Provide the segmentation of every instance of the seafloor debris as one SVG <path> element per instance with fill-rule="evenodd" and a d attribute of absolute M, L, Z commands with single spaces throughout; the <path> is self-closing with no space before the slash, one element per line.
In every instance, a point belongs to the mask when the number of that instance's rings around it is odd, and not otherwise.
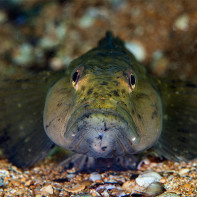
<path fill-rule="evenodd" d="M 48 196 L 52 195 L 57 196 L 69 196 L 73 195 L 80 196 L 136 196 L 152 196 L 157 195 L 169 197 L 186 196 L 195 197 L 197 194 L 197 174 L 196 170 L 197 162 L 181 163 L 180 164 L 167 161 L 164 161 L 159 163 L 151 162 L 141 167 L 141 170 L 133 171 L 129 170 L 120 172 L 112 171 L 108 171 L 100 173 L 96 172 L 88 173 L 78 173 L 73 169 L 66 171 L 47 158 L 44 162 L 38 164 L 30 169 L 22 171 L 4 160 L 0 160 L 0 196 L 14 196 L 18 195 L 23 196 Z M 137 179 L 144 176 L 144 174 L 149 174 L 149 177 L 156 177 L 153 183 L 141 186 L 137 185 Z"/>

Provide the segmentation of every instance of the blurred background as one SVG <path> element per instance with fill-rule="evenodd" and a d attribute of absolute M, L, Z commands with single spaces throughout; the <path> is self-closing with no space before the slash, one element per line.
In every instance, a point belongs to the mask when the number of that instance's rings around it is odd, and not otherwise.
<path fill-rule="evenodd" d="M 139 61 L 143 63 L 151 73 L 164 77 L 169 75 L 183 80 L 196 78 L 197 68 L 197 1 L 179 0 L 78 0 L 0 0 L 0 71 L 1 75 L 18 74 L 18 68 L 24 67 L 30 70 L 38 71 L 48 69 L 53 70 L 66 69 L 71 60 L 81 55 L 96 45 L 99 39 L 102 38 L 107 30 L 111 30 L 117 36 L 124 40 L 127 48 L 133 52 Z"/>

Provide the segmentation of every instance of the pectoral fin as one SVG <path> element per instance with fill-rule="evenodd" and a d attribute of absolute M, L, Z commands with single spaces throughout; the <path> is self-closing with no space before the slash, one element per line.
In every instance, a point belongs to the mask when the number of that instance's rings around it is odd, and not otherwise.
<path fill-rule="evenodd" d="M 186 161 L 191 160 L 197 157 L 197 85 L 190 82 L 172 81 L 170 82 L 162 82 L 160 87 L 160 91 L 162 99 L 163 105 L 163 130 L 158 142 L 155 147 L 158 151 L 168 159 L 178 161 Z"/>
<path fill-rule="evenodd" d="M 40 160 L 47 155 L 49 151 L 54 145 L 50 139 L 46 135 L 43 128 L 43 112 L 45 99 L 47 92 L 48 88 L 58 79 L 62 76 L 62 73 L 58 73 L 54 74 L 48 72 L 44 72 L 28 78 L 20 79 L 5 79 L 1 81 L 0 88 L 0 146 L 3 150 L 6 156 L 11 162 L 17 166 L 22 168 L 27 167 L 33 165 L 36 161 Z"/>

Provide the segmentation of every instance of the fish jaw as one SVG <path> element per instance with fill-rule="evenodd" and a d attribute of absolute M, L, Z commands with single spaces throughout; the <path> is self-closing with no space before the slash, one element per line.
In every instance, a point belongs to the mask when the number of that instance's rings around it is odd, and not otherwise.
<path fill-rule="evenodd" d="M 64 134 L 65 139 L 70 142 L 68 149 L 78 153 L 86 154 L 89 156 L 96 158 L 102 157 L 103 158 L 110 158 L 115 156 L 131 154 L 135 152 L 133 148 L 134 144 L 136 144 L 140 141 L 140 137 L 134 132 L 132 132 L 132 128 L 127 124 L 127 122 L 115 113 L 107 112 L 102 112 L 98 112 L 86 113 L 76 120 L 72 125 Z M 129 132 L 133 137 L 128 138 L 127 133 Z"/>

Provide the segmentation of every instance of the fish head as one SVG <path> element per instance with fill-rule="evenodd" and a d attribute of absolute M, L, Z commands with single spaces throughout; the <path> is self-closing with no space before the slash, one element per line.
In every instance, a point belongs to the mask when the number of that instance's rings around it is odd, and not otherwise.
<path fill-rule="evenodd" d="M 134 57 L 130 54 L 126 53 L 124 57 L 116 51 L 107 51 L 93 50 L 72 62 L 66 76 L 58 81 L 49 91 L 46 101 L 44 113 L 44 125 L 47 135 L 57 144 L 65 148 L 78 153 L 86 154 L 95 158 L 102 157 L 107 158 L 121 155 L 134 154 L 144 150 L 153 145 L 160 135 L 161 129 L 161 105 L 159 97 L 147 78 L 143 67 L 135 61 Z"/>

